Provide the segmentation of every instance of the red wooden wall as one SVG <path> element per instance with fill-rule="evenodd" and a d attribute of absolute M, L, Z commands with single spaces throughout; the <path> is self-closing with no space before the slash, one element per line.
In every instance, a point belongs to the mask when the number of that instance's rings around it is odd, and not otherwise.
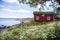
<path fill-rule="evenodd" d="M 47 22 L 54 21 L 54 15 L 52 14 L 34 14 L 34 21 L 39 22 Z"/>

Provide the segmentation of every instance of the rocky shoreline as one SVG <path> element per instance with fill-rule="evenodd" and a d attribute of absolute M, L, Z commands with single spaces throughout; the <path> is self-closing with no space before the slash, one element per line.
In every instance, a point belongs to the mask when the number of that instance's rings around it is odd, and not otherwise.
<path fill-rule="evenodd" d="M 2 25 L 0 26 L 0 30 L 2 30 L 12 28 L 22 25 L 31 21 L 31 18 L 24 18 L 20 19 L 16 19 L 14 20 L 19 20 L 20 22 L 21 23 L 10 26 Z"/>

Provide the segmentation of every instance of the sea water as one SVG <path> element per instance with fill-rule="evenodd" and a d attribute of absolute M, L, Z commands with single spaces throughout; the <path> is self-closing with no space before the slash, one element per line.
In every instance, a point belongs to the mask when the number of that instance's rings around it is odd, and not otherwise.
<path fill-rule="evenodd" d="M 1 26 L 1 25 L 8 26 L 17 25 L 15 24 L 20 24 L 20 20 L 11 19 L 5 18 L 0 18 L 0 28 Z"/>

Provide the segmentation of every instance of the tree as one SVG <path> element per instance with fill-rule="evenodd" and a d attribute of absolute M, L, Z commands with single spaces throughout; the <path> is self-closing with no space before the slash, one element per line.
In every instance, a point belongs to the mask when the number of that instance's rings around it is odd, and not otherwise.
<path fill-rule="evenodd" d="M 37 7 L 38 5 L 40 12 L 42 8 L 43 10 L 45 5 L 46 7 L 46 1 L 51 1 L 52 5 L 49 6 L 51 6 L 55 9 L 53 10 L 56 10 L 55 2 L 56 4 L 57 0 L 17 0 L 20 2 L 18 3 L 29 4 L 31 8 L 32 7 Z"/>
<path fill-rule="evenodd" d="M 35 7 L 39 6 L 43 7 L 44 6 L 44 2 L 46 2 L 46 0 L 17 0 L 20 2 L 18 3 L 29 4 L 31 8 L 32 7 Z M 40 10 L 42 9 L 40 8 L 39 8 Z"/>
<path fill-rule="evenodd" d="M 56 0 L 59 4 L 60 4 L 60 0 Z"/>
<path fill-rule="evenodd" d="M 41 4 L 42 4 L 47 0 L 17 0 L 21 3 L 30 4 L 30 6 L 36 7 L 36 5 Z"/>

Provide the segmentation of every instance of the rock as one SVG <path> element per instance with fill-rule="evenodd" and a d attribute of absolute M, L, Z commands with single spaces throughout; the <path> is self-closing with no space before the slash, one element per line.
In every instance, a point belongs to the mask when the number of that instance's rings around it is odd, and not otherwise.
<path fill-rule="evenodd" d="M 3 25 L 2 26 L 1 24 L 0 29 L 5 29 L 7 27 Z"/>
<path fill-rule="evenodd" d="M 6 27 L 9 28 L 10 28 L 10 26 Z"/>

